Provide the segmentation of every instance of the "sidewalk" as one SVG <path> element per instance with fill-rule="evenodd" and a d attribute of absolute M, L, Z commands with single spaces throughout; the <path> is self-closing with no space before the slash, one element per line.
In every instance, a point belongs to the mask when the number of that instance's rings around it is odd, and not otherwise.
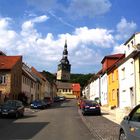
<path fill-rule="evenodd" d="M 80 114 L 82 120 L 89 130 L 93 136 L 93 140 L 118 140 L 120 126 L 119 125 L 115 118 L 115 116 L 112 111 L 112 115 L 107 108 L 105 111 L 105 109 L 103 110 L 102 108 L 102 113 L 101 117 L 100 115 L 90 115 L 84 116 L 83 117 L 82 112 L 79 108 L 78 111 L 79 115 Z"/>
<path fill-rule="evenodd" d="M 130 111 L 129 109 L 121 109 L 117 108 L 113 109 L 109 109 L 109 107 L 105 107 L 103 106 L 101 107 L 102 115 L 102 116 L 118 124 L 121 124 L 119 123 L 123 120 L 124 116 L 128 115 Z"/>

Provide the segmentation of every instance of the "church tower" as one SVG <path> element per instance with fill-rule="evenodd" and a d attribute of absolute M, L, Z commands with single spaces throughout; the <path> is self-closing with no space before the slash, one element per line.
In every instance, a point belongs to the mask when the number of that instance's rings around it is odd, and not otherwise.
<path fill-rule="evenodd" d="M 65 43 L 63 53 L 62 59 L 60 60 L 60 64 L 58 65 L 57 76 L 57 80 L 60 81 L 68 82 L 70 79 L 70 74 L 71 66 L 68 59 L 67 43 L 67 42 L 66 40 Z"/>

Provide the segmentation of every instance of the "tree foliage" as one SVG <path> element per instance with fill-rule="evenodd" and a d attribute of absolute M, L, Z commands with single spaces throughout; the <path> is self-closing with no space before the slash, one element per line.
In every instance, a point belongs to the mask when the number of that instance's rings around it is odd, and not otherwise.
<path fill-rule="evenodd" d="M 79 83 L 82 89 L 85 85 L 86 85 L 91 78 L 91 77 L 95 75 L 96 74 L 92 74 L 88 73 L 90 74 L 71 74 L 71 78 L 70 82 L 75 83 Z"/>
<path fill-rule="evenodd" d="M 88 73 L 90 74 L 71 74 L 70 81 L 68 82 L 75 83 L 79 83 L 82 89 L 85 85 L 89 84 L 87 83 L 91 81 L 89 80 L 94 80 L 95 78 L 95 74 Z M 46 78 L 48 80 L 51 82 L 54 82 L 56 79 L 56 75 L 51 73 L 47 71 L 42 71 L 44 72 L 41 72 Z"/>
<path fill-rule="evenodd" d="M 50 82 L 51 82 L 51 83 L 55 81 L 56 77 L 56 75 L 44 70 L 44 71 L 41 72 L 41 74 L 43 74 L 46 79 Z"/>

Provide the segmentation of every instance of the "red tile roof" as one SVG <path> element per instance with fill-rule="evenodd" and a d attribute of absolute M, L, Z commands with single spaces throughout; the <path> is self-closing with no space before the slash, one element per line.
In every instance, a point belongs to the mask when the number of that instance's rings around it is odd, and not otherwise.
<path fill-rule="evenodd" d="M 44 80 L 46 80 L 46 78 L 33 67 L 31 67 L 32 72 L 40 78 Z"/>
<path fill-rule="evenodd" d="M 8 69 L 8 70 L 13 68 L 14 65 L 21 59 L 22 59 L 22 56 L 6 56 L 0 55 L 0 69 Z"/>
<path fill-rule="evenodd" d="M 56 81 L 57 89 L 72 89 L 72 83 L 69 83 L 60 81 Z"/>
<path fill-rule="evenodd" d="M 72 85 L 73 91 L 80 91 L 80 84 L 78 83 L 73 83 Z"/>
<path fill-rule="evenodd" d="M 121 56 L 122 58 L 124 54 L 115 54 L 111 55 L 105 56 L 101 62 L 102 64 L 104 62 L 106 58 L 117 59 L 121 58 Z"/>

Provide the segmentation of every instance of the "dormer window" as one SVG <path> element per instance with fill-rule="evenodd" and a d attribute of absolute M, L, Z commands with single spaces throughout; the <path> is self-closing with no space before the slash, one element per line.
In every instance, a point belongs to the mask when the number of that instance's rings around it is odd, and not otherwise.
<path fill-rule="evenodd" d="M 128 50 L 130 50 L 130 45 L 128 43 Z"/>
<path fill-rule="evenodd" d="M 132 47 L 134 44 L 133 39 L 131 42 Z"/>

